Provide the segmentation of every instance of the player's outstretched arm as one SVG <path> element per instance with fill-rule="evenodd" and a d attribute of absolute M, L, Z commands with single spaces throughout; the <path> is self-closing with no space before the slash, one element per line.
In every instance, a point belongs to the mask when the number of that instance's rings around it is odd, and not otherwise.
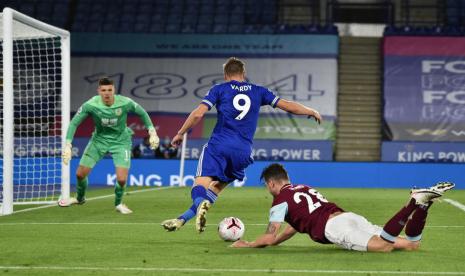
<path fill-rule="evenodd" d="M 308 117 L 312 117 L 320 124 L 322 119 L 321 116 L 318 111 L 312 108 L 308 107 L 296 102 L 282 99 L 280 99 L 277 104 L 276 106 L 282 110 L 297 115 L 307 115 Z"/>
<path fill-rule="evenodd" d="M 289 239 L 294 236 L 297 232 L 292 226 L 288 225 L 287 226 L 283 232 L 278 235 L 272 245 L 277 245 Z"/>
<path fill-rule="evenodd" d="M 277 222 L 270 222 L 267 228 L 266 233 L 259 237 L 254 241 L 250 242 L 241 240 L 237 241 L 231 245 L 231 247 L 240 248 L 245 247 L 262 248 L 268 246 L 273 245 L 279 232 L 281 225 L 281 223 Z"/>
<path fill-rule="evenodd" d="M 140 117 L 144 124 L 147 130 L 149 135 L 149 141 L 151 150 L 155 150 L 159 145 L 159 138 L 156 131 L 155 127 L 154 127 L 149 115 L 148 114 L 139 104 L 132 100 L 133 104 L 133 111 Z"/>
<path fill-rule="evenodd" d="M 69 124 L 66 135 L 66 144 L 64 145 L 62 157 L 63 161 L 64 164 L 67 165 L 71 159 L 72 155 L 72 142 L 73 138 L 78 126 L 82 123 L 82 121 L 88 117 L 89 113 L 88 114 L 88 109 L 86 105 L 86 103 L 84 103 L 78 110 L 77 112 L 72 119 Z"/>
<path fill-rule="evenodd" d="M 200 122 L 204 115 L 208 110 L 208 107 L 204 104 L 200 104 L 197 108 L 192 111 L 177 134 L 173 139 L 171 143 L 173 147 L 177 147 L 181 144 L 183 139 L 183 135 L 190 129 Z"/>

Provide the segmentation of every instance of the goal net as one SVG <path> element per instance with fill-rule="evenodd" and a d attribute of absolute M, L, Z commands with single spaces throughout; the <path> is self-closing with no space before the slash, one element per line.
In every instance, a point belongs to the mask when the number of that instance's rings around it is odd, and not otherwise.
<path fill-rule="evenodd" d="M 1 142 L 0 179 L 0 191 L 1 215 L 12 214 L 14 204 L 33 204 L 56 203 L 59 197 L 69 197 L 69 168 L 62 165 L 61 158 L 62 147 L 65 140 L 64 136 L 69 120 L 69 68 L 70 64 L 69 35 L 67 31 L 46 24 L 8 8 L 5 8 L 0 16 L 1 39 L 0 44 L 2 56 L 0 67 L 2 72 L 0 92 L 0 138 Z"/>

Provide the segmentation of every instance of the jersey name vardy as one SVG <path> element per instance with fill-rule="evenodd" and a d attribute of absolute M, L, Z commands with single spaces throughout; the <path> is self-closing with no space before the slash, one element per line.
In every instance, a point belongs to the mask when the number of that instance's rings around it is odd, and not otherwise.
<path fill-rule="evenodd" d="M 252 89 L 252 85 L 247 85 L 239 86 L 231 84 L 231 88 L 235 90 L 237 90 L 241 92 L 248 91 Z"/>

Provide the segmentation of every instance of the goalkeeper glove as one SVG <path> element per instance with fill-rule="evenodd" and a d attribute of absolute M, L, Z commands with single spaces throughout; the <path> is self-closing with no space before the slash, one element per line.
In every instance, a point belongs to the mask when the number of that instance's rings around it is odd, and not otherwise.
<path fill-rule="evenodd" d="M 68 164 L 71 159 L 72 155 L 72 144 L 68 142 L 67 142 L 64 148 L 62 158 L 63 158 L 63 162 L 65 165 L 69 165 Z"/>
<path fill-rule="evenodd" d="M 159 137 L 158 137 L 155 129 L 150 129 L 149 132 L 150 137 L 149 138 L 150 148 L 153 150 L 157 149 L 159 145 Z"/>

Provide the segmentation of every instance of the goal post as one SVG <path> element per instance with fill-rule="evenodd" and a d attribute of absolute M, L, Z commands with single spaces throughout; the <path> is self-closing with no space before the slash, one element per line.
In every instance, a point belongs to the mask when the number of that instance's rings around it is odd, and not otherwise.
<path fill-rule="evenodd" d="M 0 15 L 1 41 L 1 66 L 2 72 L 0 92 L 0 116 L 1 144 L 0 215 L 12 214 L 14 204 L 37 204 L 56 203 L 59 198 L 68 198 L 70 193 L 69 168 L 61 163 L 61 153 L 65 143 L 65 132 L 68 127 L 70 116 L 70 35 L 68 31 L 44 23 L 6 7 Z"/>

